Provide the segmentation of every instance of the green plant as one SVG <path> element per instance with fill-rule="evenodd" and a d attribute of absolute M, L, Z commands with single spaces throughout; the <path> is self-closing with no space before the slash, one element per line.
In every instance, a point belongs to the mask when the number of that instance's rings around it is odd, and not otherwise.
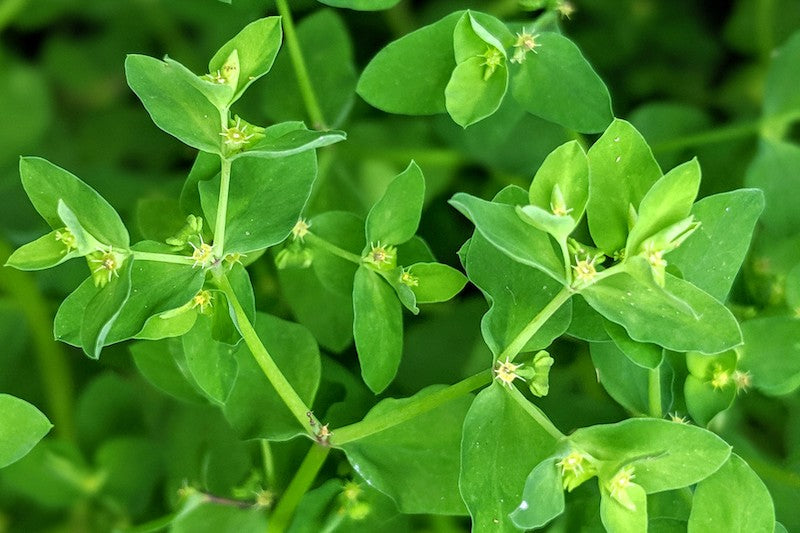
<path fill-rule="evenodd" d="M 126 80 L 158 127 L 199 152 L 178 197 L 140 216 L 138 243 L 113 207 L 85 182 L 43 158 L 23 157 L 18 170 L 28 198 L 52 231 L 12 252 L 6 264 L 21 270 L 49 269 L 70 260 L 84 261 L 90 274 L 61 304 L 55 317 L 55 337 L 96 359 L 110 346 L 127 340 L 137 369 L 152 385 L 181 400 L 212 406 L 223 415 L 209 420 L 203 480 L 180 488 L 169 514 L 139 527 L 140 532 L 169 527 L 174 531 L 336 530 L 414 527 L 407 515 L 470 516 L 474 531 L 512 531 L 545 527 L 603 527 L 608 531 L 772 531 L 778 529 L 772 496 L 757 474 L 708 424 L 753 385 L 773 394 L 789 394 L 799 386 L 796 358 L 781 364 L 764 348 L 797 337 L 798 278 L 796 239 L 765 254 L 791 269 L 776 310 L 740 324 L 753 311 L 726 305 L 763 210 L 767 231 L 788 231 L 787 215 L 765 207 L 775 166 L 798 155 L 796 146 L 783 140 L 800 112 L 793 92 L 783 90 L 800 53 L 796 35 L 773 62 L 761 133 L 765 139 L 748 187 L 698 198 L 702 172 L 696 157 L 665 172 L 633 123 L 613 117 L 608 89 L 574 44 L 559 32 L 559 16 L 570 14 L 568 2 L 527 2 L 539 16 L 518 24 L 478 11 L 457 11 L 395 40 L 369 61 L 355 88 L 364 101 L 385 112 L 413 115 L 448 114 L 455 124 L 491 138 L 487 123 L 501 131 L 532 114 L 561 135 L 525 188 L 510 183 L 489 199 L 459 191 L 448 202 L 476 228 L 457 253 L 466 273 L 439 261 L 418 232 L 431 180 L 424 162 L 403 158 L 405 170 L 385 180 L 366 209 L 349 209 L 328 169 L 335 144 L 347 145 L 345 133 L 328 127 L 329 119 L 350 105 L 336 100 L 335 88 L 355 84 L 346 72 L 330 83 L 334 94 L 321 98 L 298 37 L 310 42 L 338 24 L 330 11 L 311 16 L 301 35 L 284 0 L 276 0 L 279 15 L 251 22 L 214 54 L 202 76 L 169 58 L 129 55 L 125 63 Z M 404 356 L 404 308 L 415 316 L 421 305 L 448 302 L 463 290 L 468 280 L 482 292 L 490 306 L 479 324 L 486 350 L 470 360 L 447 342 L 425 346 L 417 363 L 424 377 L 428 366 L 475 370 L 451 386 L 410 378 L 411 396 L 373 400 L 396 380 Z M 136 489 L 150 490 L 147 464 L 140 479 L 124 467 L 135 456 L 156 457 L 148 443 L 121 439 L 97 454 L 103 475 L 92 475 L 69 448 L 59 452 L 58 477 L 99 498 L 113 518 L 115 497 L 141 508 Z M 627 415 L 610 424 L 608 416 L 558 429 L 545 403 L 560 371 L 560 357 L 576 352 Z M 262 127 L 231 109 L 252 85 L 269 72 L 282 45 L 287 48 L 298 93 L 291 97 L 314 126 L 309 130 L 297 117 Z M 2 395 L 4 426 L 30 430 L 0 433 L 0 467 L 24 456 L 50 427 L 43 415 L 14 397 Z M 282 304 L 257 302 L 250 270 L 274 267 Z M 330 453 L 347 460 L 353 471 L 314 484 Z M 275 493 L 278 468 L 296 471 L 280 494 Z M 357 358 L 334 360 L 319 351 L 344 352 L 353 341 Z M 239 440 L 256 442 L 263 469 L 252 465 L 253 449 Z M 328 3 L 363 9 L 358 0 Z M 299 323 L 282 319 L 286 306 Z"/>

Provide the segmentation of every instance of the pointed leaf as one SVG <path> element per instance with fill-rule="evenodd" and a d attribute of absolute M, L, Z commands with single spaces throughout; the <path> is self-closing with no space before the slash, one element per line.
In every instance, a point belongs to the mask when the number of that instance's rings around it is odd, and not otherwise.
<path fill-rule="evenodd" d="M 209 72 L 214 73 L 222 68 L 230 55 L 234 50 L 237 52 L 239 65 L 238 80 L 234 100 L 238 98 L 249 85 L 269 71 L 274 61 L 282 42 L 281 17 L 265 17 L 257 20 L 247 25 L 235 36 L 221 47 L 209 62 Z"/>
<path fill-rule="evenodd" d="M 407 421 L 342 446 L 353 468 L 372 485 L 393 498 L 402 513 L 425 513 L 455 515 L 466 515 L 466 510 L 458 492 L 459 454 L 463 422 L 472 401 L 471 394 L 450 401 Z M 442 390 L 444 386 L 430 386 L 409 398 L 399 399 L 388 398 L 382 401 L 370 410 L 364 420 L 378 420 L 436 391 Z M 424 441 L 425 446 L 418 445 Z"/>
<path fill-rule="evenodd" d="M 361 265 L 356 272 L 353 295 L 354 320 L 353 325 L 354 336 L 364 381 L 374 393 L 379 393 L 385 389 L 395 377 L 402 356 L 403 338 L 401 306 L 393 290 L 378 274 Z"/>
<path fill-rule="evenodd" d="M 729 310 L 711 296 L 685 281 L 667 274 L 665 290 L 653 284 L 647 284 L 627 273 L 623 272 L 605 278 L 580 292 L 590 305 L 608 319 L 623 326 L 634 341 L 654 343 L 674 351 L 697 351 L 709 354 L 722 352 L 741 343 L 741 332 L 736 320 Z"/>
<path fill-rule="evenodd" d="M 291 131 L 277 138 L 266 137 L 251 145 L 231 158 L 233 160 L 244 157 L 256 157 L 264 159 L 280 158 L 326 146 L 345 140 L 347 135 L 343 132 L 335 130 L 321 131 L 302 129 Z"/>
<path fill-rule="evenodd" d="M 58 213 L 58 205 L 60 200 L 64 201 L 74 212 L 81 226 L 96 239 L 106 245 L 126 249 L 129 244 L 128 232 L 115 209 L 93 189 L 74 175 L 41 158 L 27 157 L 20 159 L 20 174 L 23 186 L 36 210 L 54 230 L 65 227 Z"/>
<path fill-rule="evenodd" d="M 538 36 L 536 40 L 539 45 L 533 52 L 526 54 L 525 59 L 512 75 L 512 95 L 528 112 L 571 129 L 586 133 L 600 132 L 610 123 L 613 117 L 608 89 L 583 56 L 575 44 L 567 38 L 555 33 L 547 32 Z"/>
<path fill-rule="evenodd" d="M 110 282 L 93 296 L 86 306 L 87 311 L 82 320 L 80 331 L 80 339 L 84 352 L 93 359 L 97 360 L 114 323 L 120 315 L 123 307 L 129 298 L 131 290 L 131 276 L 134 260 L 128 256 L 117 272 L 118 276 L 113 278 Z"/>
<path fill-rule="evenodd" d="M 457 193 L 449 202 L 472 221 L 477 229 L 488 241 L 517 262 L 540 269 L 557 281 L 564 283 L 564 266 L 554 250 L 553 245 L 548 235 L 523 221 L 517 214 L 515 208 L 510 205 L 482 200 L 464 193 Z"/>
<path fill-rule="evenodd" d="M 23 400 L 7 394 L 0 394 L 0 468 L 3 468 L 25 456 L 51 429 L 52 425 L 45 416 L 37 408 Z"/>
<path fill-rule="evenodd" d="M 729 459 L 716 473 L 699 483 L 694 494 L 688 525 L 688 533 L 698 533 L 713 530 L 725 531 L 732 533 L 773 533 L 776 527 L 774 506 L 768 489 L 746 462 L 733 453 Z"/>
<path fill-rule="evenodd" d="M 756 223 L 764 207 L 764 194 L 754 189 L 741 189 L 704 198 L 694 205 L 691 212 L 700 223 L 700 227 L 678 248 L 667 256 L 670 263 L 678 267 L 686 280 L 715 297 L 719 301 L 724 302 L 747 253 Z"/>
<path fill-rule="evenodd" d="M 411 285 L 411 289 L 416 297 L 416 303 L 431 303 L 448 301 L 461 291 L 467 282 L 467 278 L 459 271 L 447 265 L 436 263 L 416 263 L 407 269 L 409 273 L 417 279 L 417 285 Z"/>
<path fill-rule="evenodd" d="M 556 185 L 563 197 L 566 214 L 573 220 L 567 235 L 583 216 L 589 196 L 589 172 L 587 156 L 577 141 L 571 141 L 560 146 L 550 153 L 541 165 L 531 184 L 529 192 L 529 203 L 551 214 L 557 207 L 553 201 L 554 191 Z M 557 218 L 568 219 L 563 214 Z"/>
<path fill-rule="evenodd" d="M 642 199 L 652 186 L 663 175 L 649 147 L 641 135 L 627 122 L 616 119 L 588 151 L 590 174 L 590 189 L 587 211 L 590 231 L 595 244 L 609 255 L 625 246 L 628 233 L 629 205 L 638 208 Z"/>
<path fill-rule="evenodd" d="M 419 115 L 437 114 L 446 112 L 445 97 L 445 88 L 456 65 L 454 58 L 453 35 L 455 27 L 463 12 L 455 12 L 432 24 L 414 31 L 391 43 L 379 52 L 364 69 L 357 86 L 357 92 L 367 103 L 386 112 Z"/>
<path fill-rule="evenodd" d="M 55 230 L 15 250 L 8 259 L 6 265 L 22 270 L 30 271 L 47 269 L 60 264 L 72 258 L 79 256 L 77 250 L 70 250 L 58 237 L 60 233 L 59 230 Z"/>
<path fill-rule="evenodd" d="M 701 170 L 696 158 L 688 162 L 678 166 L 671 170 L 657 181 L 646 194 L 637 208 L 638 218 L 628 237 L 626 247 L 627 256 L 631 256 L 639 252 L 642 243 L 649 237 L 673 224 L 677 223 L 688 216 L 698 192 L 701 178 Z"/>
<path fill-rule="evenodd" d="M 536 465 L 553 453 L 557 441 L 531 418 L 530 414 L 500 385 L 495 383 L 477 395 L 466 417 L 461 450 L 461 471 L 459 483 L 462 496 L 471 514 L 473 531 L 486 532 L 514 532 L 518 531 L 509 517 L 521 501 L 526 478 Z"/>
<path fill-rule="evenodd" d="M 129 55 L 125 62 L 125 70 L 128 84 L 140 99 L 156 125 L 163 130 L 188 145 L 199 150 L 217 154 L 221 153 L 221 123 L 219 110 L 196 88 L 190 84 L 174 65 L 144 55 Z"/>
<path fill-rule="evenodd" d="M 371 208 L 366 220 L 366 239 L 368 244 L 399 245 L 411 239 L 416 232 L 419 224 L 425 192 L 425 182 L 422 172 L 413 160 L 410 165 L 400 174 L 392 180 L 380 200 Z"/>

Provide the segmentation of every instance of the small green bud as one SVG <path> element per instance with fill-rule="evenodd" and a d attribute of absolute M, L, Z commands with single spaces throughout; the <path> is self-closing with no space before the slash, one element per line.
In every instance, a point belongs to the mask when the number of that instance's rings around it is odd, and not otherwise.
<path fill-rule="evenodd" d="M 486 52 L 480 56 L 484 58 L 482 65 L 486 67 L 484 73 L 483 81 L 487 81 L 492 75 L 503 63 L 505 59 L 503 53 L 499 50 L 491 46 L 488 46 Z"/>
<path fill-rule="evenodd" d="M 77 249 L 77 239 L 68 228 L 63 228 L 56 231 L 55 236 L 56 241 L 62 242 L 66 247 L 67 253 Z"/>
<path fill-rule="evenodd" d="M 629 465 L 619 471 L 606 486 L 612 498 L 616 500 L 622 505 L 631 511 L 635 511 L 636 507 L 631 498 L 628 489 L 633 483 L 633 479 L 635 478 L 634 467 Z"/>
<path fill-rule="evenodd" d="M 554 361 L 547 351 L 541 349 L 534 357 L 531 363 L 525 366 L 517 372 L 519 376 L 525 379 L 528 383 L 529 388 L 534 395 L 538 397 L 542 397 L 547 395 L 549 391 L 549 373 Z"/>
<path fill-rule="evenodd" d="M 300 268 L 302 269 L 310 267 L 313 262 L 313 252 L 309 249 L 304 247 L 297 241 L 293 241 L 275 255 L 275 263 L 277 268 L 282 270 L 289 268 Z"/>

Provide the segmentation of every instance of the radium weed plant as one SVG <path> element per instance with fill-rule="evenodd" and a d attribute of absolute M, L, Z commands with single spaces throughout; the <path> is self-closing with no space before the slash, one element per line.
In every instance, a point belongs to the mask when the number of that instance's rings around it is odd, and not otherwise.
<path fill-rule="evenodd" d="M 778 529 L 771 496 L 755 471 L 706 425 L 754 383 L 778 379 L 773 368 L 746 350 L 738 320 L 725 304 L 765 204 L 761 190 L 742 189 L 697 199 L 702 172 L 696 158 L 663 172 L 643 137 L 629 122 L 613 118 L 608 90 L 574 44 L 558 31 L 559 16 L 570 16 L 570 4 L 556 1 L 534 21 L 510 24 L 477 11 L 459 11 L 394 41 L 371 60 L 358 81 L 358 94 L 370 105 L 390 113 L 414 115 L 447 114 L 464 129 L 498 113 L 531 114 L 565 127 L 575 138 L 549 153 L 526 189 L 510 184 L 489 200 L 459 192 L 449 202 L 476 227 L 458 254 L 466 274 L 437 260 L 417 233 L 426 195 L 425 167 L 410 160 L 363 217 L 345 208 L 307 212 L 319 166 L 317 150 L 346 141 L 346 133 L 328 128 L 311 83 L 286 0 L 276 1 L 281 16 L 253 21 L 211 56 L 206 74 L 197 75 L 175 59 L 130 55 L 125 62 L 126 80 L 158 127 L 199 152 L 180 193 L 180 213 L 165 213 L 152 223 L 154 238 L 133 243 L 116 209 L 76 176 L 43 158 L 22 157 L 18 171 L 28 198 L 53 231 L 13 252 L 7 264 L 21 270 L 43 270 L 71 260 L 85 261 L 89 277 L 62 302 L 55 318 L 55 337 L 97 359 L 106 346 L 128 340 L 138 369 L 155 386 L 179 398 L 212 403 L 239 439 L 256 439 L 266 466 L 230 480 L 221 494 L 190 484 L 181 488 L 172 513 L 134 531 L 260 531 L 409 530 L 408 514 L 470 516 L 474 532 L 540 529 L 555 520 L 555 530 L 771 532 Z M 410 397 L 373 400 L 347 368 L 358 368 L 370 393 L 381 394 L 395 379 L 404 351 L 404 312 L 454 298 L 470 281 L 491 305 L 480 326 L 491 355 L 477 373 L 454 384 L 427 386 Z M 598 380 L 631 417 L 617 423 L 558 429 L 539 404 L 558 375 L 561 337 L 587 344 Z M 296 121 L 261 126 L 230 110 L 247 89 L 270 70 L 284 38 L 313 128 Z M 16 461 L 49 431 L 50 422 L 30 404 L 3 394 L 0 467 Z M 300 324 L 258 311 L 247 267 L 261 262 L 276 265 L 288 304 Z M 284 466 L 297 471 L 283 491 L 271 485 L 274 445 L 298 437 L 308 439 L 307 455 Z M 318 343 L 331 353 L 343 352 L 353 339 L 358 362 L 322 360 Z M 330 454 L 341 466 L 317 481 Z M 430 352 L 457 365 L 464 353 Z M 362 9 L 364 1 L 344 0 L 330 4 Z M 776 132 L 792 118 L 769 121 Z M 341 471 L 345 457 L 353 471 Z"/>

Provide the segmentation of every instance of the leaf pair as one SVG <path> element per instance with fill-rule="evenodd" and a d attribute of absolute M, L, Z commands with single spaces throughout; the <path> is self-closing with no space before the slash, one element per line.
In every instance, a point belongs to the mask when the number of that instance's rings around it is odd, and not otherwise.
<path fill-rule="evenodd" d="M 608 90 L 574 44 L 566 38 L 556 33 L 533 34 L 535 26 L 523 30 L 516 38 L 500 20 L 482 13 L 467 11 L 453 13 L 430 25 L 419 29 L 388 45 L 368 64 L 359 81 L 357 91 L 368 103 L 387 112 L 420 115 L 448 112 L 456 123 L 466 127 L 492 115 L 499 107 L 506 95 L 510 79 L 513 96 L 526 111 L 569 128 L 585 132 L 601 131 L 612 119 Z M 507 50 L 514 47 L 514 57 L 510 61 Z"/>
<path fill-rule="evenodd" d="M 228 109 L 252 83 L 266 74 L 271 68 L 282 42 L 280 17 L 267 17 L 252 22 L 219 49 L 209 63 L 209 75 L 198 76 L 176 61 L 166 57 L 164 61 L 145 56 L 129 55 L 126 60 L 125 68 L 128 84 L 137 95 L 158 127 L 190 146 L 204 152 L 228 156 L 234 143 L 237 149 L 235 157 L 276 158 L 327 145 L 345 139 L 342 132 L 293 131 L 282 137 L 257 140 L 258 128 L 237 121 L 234 125 L 229 124 Z M 246 147 L 246 151 L 237 151 L 242 146 Z"/>
<path fill-rule="evenodd" d="M 403 335 L 401 303 L 414 312 L 418 312 L 417 303 L 429 303 L 449 300 L 463 288 L 467 278 L 449 266 L 433 262 L 415 262 L 405 269 L 396 263 L 402 256 L 398 247 L 411 241 L 418 228 L 424 199 L 425 183 L 421 170 L 414 162 L 391 182 L 383 196 L 371 209 L 366 219 L 365 232 L 367 244 L 362 255 L 363 259 L 355 274 L 353 293 L 353 307 L 354 311 L 353 332 L 365 382 L 376 393 L 385 389 L 395 376 L 402 356 Z"/>

